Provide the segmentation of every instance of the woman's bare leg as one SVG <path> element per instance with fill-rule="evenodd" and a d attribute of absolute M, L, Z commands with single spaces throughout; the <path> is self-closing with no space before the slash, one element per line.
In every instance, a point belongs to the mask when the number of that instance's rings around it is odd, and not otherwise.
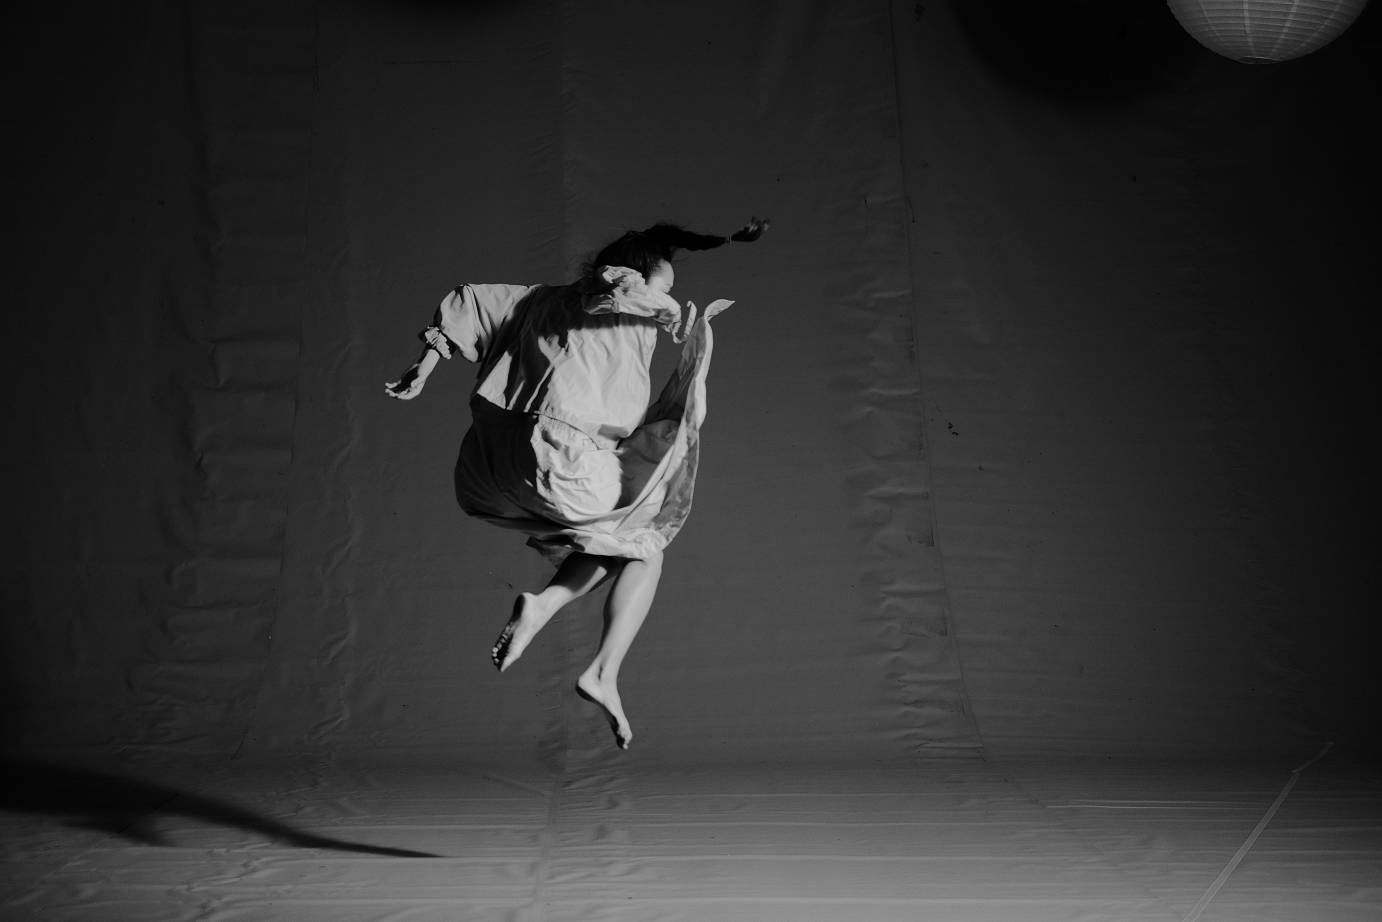
<path fill-rule="evenodd" d="M 492 660 L 501 673 L 508 669 L 521 655 L 531 640 L 563 606 L 593 590 L 611 574 L 618 563 L 614 559 L 573 552 L 562 563 L 547 586 L 538 593 L 522 592 L 515 601 L 511 617 L 499 636 L 491 651 Z"/>
<path fill-rule="evenodd" d="M 605 711 L 620 747 L 627 750 L 633 734 L 623 710 L 617 687 L 617 679 L 620 666 L 649 611 L 659 583 L 662 565 L 661 552 L 645 560 L 630 560 L 624 563 L 615 580 L 606 603 L 604 631 L 600 648 L 594 660 L 577 681 L 577 691 L 583 697 L 601 706 Z"/>

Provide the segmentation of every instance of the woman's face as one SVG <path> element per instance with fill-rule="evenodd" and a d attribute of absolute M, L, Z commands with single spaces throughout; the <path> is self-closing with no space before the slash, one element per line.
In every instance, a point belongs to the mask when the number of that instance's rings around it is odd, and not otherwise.
<path fill-rule="evenodd" d="M 672 288 L 674 280 L 674 270 L 669 262 L 662 260 L 655 265 L 647 277 L 648 286 L 664 293 L 668 293 Z"/>

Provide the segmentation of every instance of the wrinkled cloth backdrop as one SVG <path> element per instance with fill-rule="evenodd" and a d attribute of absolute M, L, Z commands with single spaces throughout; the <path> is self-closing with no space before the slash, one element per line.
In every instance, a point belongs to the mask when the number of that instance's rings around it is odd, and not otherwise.
<path fill-rule="evenodd" d="M 1255 68 L 1214 57 L 1179 30 L 1162 4 L 903 3 L 357 2 L 144 3 L 100 10 L 31 5 L 9 27 L 10 194 L 4 649 L 4 746 L 27 766 L 8 798 L 7 918 L 196 918 L 918 918 L 928 899 L 953 899 L 941 917 L 1083 918 L 1186 918 L 1298 768 L 1332 740 L 1214 903 L 1253 918 L 1352 918 L 1377 909 L 1378 799 L 1372 654 L 1371 362 L 1379 181 L 1367 133 L 1377 109 L 1378 10 L 1316 56 Z M 774 222 L 757 244 L 686 255 L 676 271 L 678 299 L 736 301 L 717 321 L 694 510 L 668 553 L 661 592 L 620 678 L 637 741 L 625 755 L 571 685 L 599 641 L 598 599 L 563 615 L 502 678 L 487 655 L 515 595 L 550 572 L 521 538 L 464 516 L 451 485 L 474 368 L 453 360 L 407 405 L 384 397 L 440 297 L 460 282 L 564 282 L 608 238 L 664 219 L 723 234 L 755 214 Z M 347 855 L 324 839 L 444 856 Z M 665 380 L 679 349 L 664 341 L 653 381 Z M 1267 849 L 1278 826 L 1305 836 Z"/>

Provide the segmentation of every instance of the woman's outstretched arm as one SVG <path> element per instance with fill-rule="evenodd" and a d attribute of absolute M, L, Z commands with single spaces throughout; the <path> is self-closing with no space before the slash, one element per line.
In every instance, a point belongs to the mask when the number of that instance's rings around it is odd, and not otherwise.
<path fill-rule="evenodd" d="M 486 284 L 480 285 L 466 284 L 455 288 L 443 299 L 434 316 L 432 324 L 418 334 L 426 345 L 417 362 L 406 370 L 398 380 L 386 383 L 386 394 L 397 399 L 409 400 L 420 394 L 427 378 L 435 368 L 439 358 L 450 359 L 455 352 L 471 362 L 482 362 L 495 338 L 507 324 L 517 304 L 539 286 L 525 286 Z"/>
<path fill-rule="evenodd" d="M 432 346 L 428 345 L 424 349 L 419 359 L 402 374 L 398 380 L 386 383 L 386 394 L 399 400 L 410 400 L 421 393 L 428 377 L 438 362 L 439 354 Z"/>

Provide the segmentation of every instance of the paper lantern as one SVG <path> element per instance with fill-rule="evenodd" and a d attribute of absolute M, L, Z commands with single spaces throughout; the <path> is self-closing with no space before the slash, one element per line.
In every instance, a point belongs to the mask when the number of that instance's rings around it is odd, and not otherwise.
<path fill-rule="evenodd" d="M 1167 0 L 1171 10 L 1184 29 L 1209 49 L 1237 61 L 1253 63 L 1279 62 L 1299 57 L 1321 48 L 1342 33 L 1355 20 L 1368 0 Z"/>

